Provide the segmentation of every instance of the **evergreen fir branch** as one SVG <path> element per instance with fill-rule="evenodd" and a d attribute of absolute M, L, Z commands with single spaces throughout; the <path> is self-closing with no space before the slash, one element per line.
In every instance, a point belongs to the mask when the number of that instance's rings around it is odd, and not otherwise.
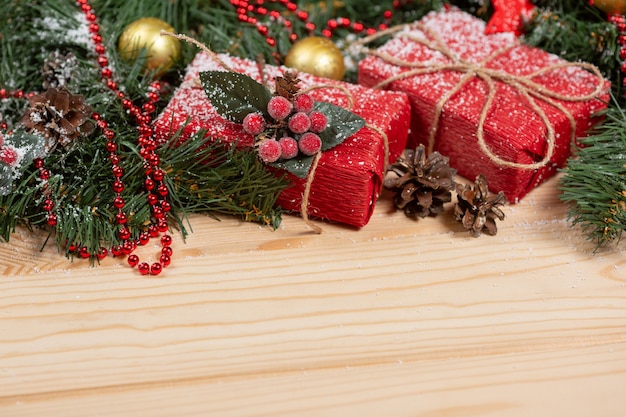
<path fill-rule="evenodd" d="M 33 226 L 43 223 L 45 220 L 42 210 L 31 210 L 41 199 L 41 187 L 37 180 L 36 172 L 31 171 L 29 172 L 24 172 L 15 188 L 21 191 L 20 193 L 15 192 L 4 196 L 0 196 L 0 238 L 6 242 L 8 242 L 12 233 L 15 232 L 17 226 L 21 225 L 25 227 L 29 230 L 33 230 Z M 48 183 L 52 186 L 60 182 L 60 177 L 54 176 L 49 179 Z"/>
<path fill-rule="evenodd" d="M 612 81 L 613 94 L 619 98 L 623 93 L 621 66 L 619 55 L 619 46 L 617 42 L 617 31 L 613 24 L 608 21 L 604 13 L 584 2 L 565 0 L 552 0 L 543 4 L 539 3 L 534 17 L 528 26 L 528 31 L 523 38 L 523 42 L 559 56 L 564 59 L 572 62 L 579 61 L 589 62 L 597 66 L 605 76 Z"/>
<path fill-rule="evenodd" d="M 200 213 L 236 215 L 245 221 L 256 222 L 277 228 L 281 220 L 281 209 L 276 206 L 277 197 L 289 184 L 284 175 L 267 171 L 267 166 L 259 160 L 253 149 L 238 150 L 235 145 L 226 143 L 218 138 L 204 138 L 205 132 L 201 131 L 185 141 L 183 146 L 177 144 L 176 136 L 166 145 L 162 147 L 162 159 L 168 173 L 167 179 L 172 201 L 176 202 L 175 206 L 181 208 L 182 213 Z"/>
<path fill-rule="evenodd" d="M 100 69 L 95 60 L 85 22 L 75 4 L 70 8 L 65 0 L 44 0 L 36 7 L 17 1 L 0 11 L 0 16 L 20 30 L 10 30 L 8 25 L 0 23 L 0 40 L 3 60 L 0 66 L 0 84 L 12 90 L 37 91 L 42 88 L 41 68 L 50 51 L 72 52 L 77 58 L 77 66 L 67 87 L 76 94 L 82 94 L 116 133 L 121 166 L 124 171 L 124 196 L 129 228 L 135 239 L 150 222 L 150 210 L 146 203 L 143 164 L 136 145 L 136 127 L 119 100 L 100 82 Z M 54 212 L 59 218 L 54 230 L 47 225 L 45 212 L 40 208 L 44 197 L 36 170 L 31 166 L 21 167 L 24 171 L 13 192 L 0 198 L 0 236 L 7 242 L 19 224 L 31 229 L 48 228 L 59 246 L 69 256 L 68 244 L 85 246 L 90 253 L 119 244 L 115 219 L 117 210 L 112 204 L 115 195 L 112 189 L 111 164 L 104 149 L 107 139 L 96 132 L 90 138 L 83 138 L 68 149 L 57 149 L 46 157 L 45 164 L 52 174 L 47 183 L 47 192 L 56 205 Z M 279 192 L 288 185 L 284 179 L 269 172 L 254 153 L 219 147 L 219 142 L 211 144 L 199 136 L 178 146 L 166 145 L 158 151 L 171 176 L 167 179 L 170 192 L 172 226 L 187 234 L 183 221 L 190 212 L 220 213 L 239 216 L 243 219 L 277 227 L 280 222 L 281 209 L 274 207 Z M 116 70 L 115 79 L 123 88 L 127 97 L 136 103 L 144 102 L 151 78 L 142 71 L 142 57 L 131 63 L 121 60 L 116 49 L 117 36 L 126 24 L 140 17 L 151 16 L 173 19 L 173 24 L 188 30 L 190 11 L 202 2 L 190 0 L 171 3 L 105 0 L 94 1 L 107 47 L 110 66 Z M 11 114 L 10 125 L 19 128 L 19 120 L 25 109 L 25 99 L 14 98 L 1 101 L 3 114 Z M 170 98 L 172 89 L 166 91 L 158 105 L 164 106 Z M 34 43 L 38 45 L 35 53 L 31 53 Z M 178 82 L 177 76 L 170 81 Z"/>
<path fill-rule="evenodd" d="M 269 172 L 253 151 L 241 151 L 230 145 L 224 145 L 219 140 L 207 139 L 200 134 L 179 144 L 176 137 L 158 150 L 167 174 L 166 180 L 170 191 L 169 198 L 172 207 L 171 216 L 174 220 L 173 226 L 186 236 L 187 231 L 183 222 L 188 213 L 226 214 L 238 216 L 243 220 L 278 227 L 281 217 L 281 209 L 275 206 L 278 194 L 289 184 L 283 177 Z M 105 140 L 86 146 L 78 146 L 61 155 L 55 153 L 48 158 L 47 163 L 59 170 L 48 180 L 48 188 L 57 206 L 58 223 L 54 231 L 57 245 L 67 251 L 67 243 L 88 247 L 89 253 L 95 253 L 102 247 L 111 247 L 121 243 L 117 236 L 116 209 L 112 204 L 115 195 L 111 188 L 110 163 L 103 152 Z M 30 172 L 16 188 L 21 191 L 0 197 L 0 234 L 7 243 L 18 224 L 31 228 L 46 227 L 45 215 L 40 207 L 43 196 L 36 180 L 36 172 Z M 150 210 L 145 201 L 143 164 L 134 144 L 123 142 L 119 144 L 120 165 L 124 170 L 125 190 L 122 194 L 126 201 L 125 210 L 129 213 L 128 226 L 134 239 L 150 224 Z"/>
<path fill-rule="evenodd" d="M 575 224 L 580 224 L 588 239 L 595 241 L 598 248 L 619 240 L 626 227 L 626 115 L 622 109 L 612 105 L 606 112 L 606 122 L 600 126 L 595 134 L 582 140 L 583 147 L 579 149 L 575 158 L 570 159 L 560 183 L 561 199 L 570 204 L 569 217 Z"/>

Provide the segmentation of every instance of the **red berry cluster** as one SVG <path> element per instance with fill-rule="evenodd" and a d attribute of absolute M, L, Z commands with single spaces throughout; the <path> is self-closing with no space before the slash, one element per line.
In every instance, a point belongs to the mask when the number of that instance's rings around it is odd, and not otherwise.
<path fill-rule="evenodd" d="M 13 167 L 17 163 L 18 157 L 17 150 L 13 147 L 4 143 L 4 137 L 0 132 L 0 161 L 4 163 L 9 166 Z"/>
<path fill-rule="evenodd" d="M 304 93 L 298 95 L 291 101 L 284 96 L 276 95 L 269 100 L 266 113 L 274 120 L 268 123 L 261 113 L 249 113 L 243 120 L 244 131 L 259 138 L 257 149 L 260 159 L 268 163 L 295 158 L 300 152 L 305 155 L 310 156 L 314 155 L 321 150 L 322 142 L 318 134 L 326 129 L 328 122 L 326 115 L 319 111 L 314 110 L 314 99 L 308 94 Z"/>

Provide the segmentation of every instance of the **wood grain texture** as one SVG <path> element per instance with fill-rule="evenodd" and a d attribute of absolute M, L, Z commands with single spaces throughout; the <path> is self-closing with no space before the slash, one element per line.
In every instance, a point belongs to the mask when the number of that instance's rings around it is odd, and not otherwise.
<path fill-rule="evenodd" d="M 0 244 L 0 416 L 352 416 L 606 416 L 623 416 L 626 394 L 626 263 L 623 244 L 595 254 L 591 243 L 566 220 L 566 209 L 558 198 L 556 177 L 531 193 L 522 203 L 504 208 L 507 215 L 496 237 L 472 238 L 448 216 L 413 221 L 392 210 L 388 198 L 383 196 L 369 225 L 359 230 L 323 223 L 324 234 L 313 235 L 297 216 L 287 216 L 277 231 L 227 218 L 218 221 L 201 215 L 192 218 L 193 233 L 185 241 L 175 234 L 173 263 L 160 278 L 144 278 L 113 257 L 93 269 L 81 260 L 70 263 L 51 246 L 39 251 L 46 236 L 17 231 L 10 244 Z M 159 248 L 141 248 L 147 260 Z"/>

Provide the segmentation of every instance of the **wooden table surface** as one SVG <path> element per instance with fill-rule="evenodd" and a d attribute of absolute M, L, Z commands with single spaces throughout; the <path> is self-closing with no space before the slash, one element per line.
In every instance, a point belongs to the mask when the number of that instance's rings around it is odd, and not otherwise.
<path fill-rule="evenodd" d="M 359 230 L 323 223 L 323 235 L 312 234 L 299 217 L 287 215 L 277 231 L 229 218 L 192 217 L 193 232 L 184 243 L 175 233 L 173 264 L 158 278 L 146 278 L 111 257 L 94 269 L 82 260 L 71 264 L 51 245 L 39 252 L 44 236 L 33 236 L 20 229 L 9 244 L 0 244 L 0 416 L 221 416 L 370 416 L 455 417 L 498 416 L 601 417 L 626 415 L 626 263 L 624 243 L 599 253 L 567 220 L 567 209 L 558 198 L 556 177 L 534 191 L 518 205 L 504 207 L 507 216 L 496 237 L 471 238 L 449 215 L 413 221 L 392 210 L 388 196 L 383 196 L 369 225 Z M 151 246 L 144 257 L 159 249 Z"/>

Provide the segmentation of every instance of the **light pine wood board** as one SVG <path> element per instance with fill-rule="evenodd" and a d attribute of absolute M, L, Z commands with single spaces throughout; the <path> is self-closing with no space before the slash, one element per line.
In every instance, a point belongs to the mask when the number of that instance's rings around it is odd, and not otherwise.
<path fill-rule="evenodd" d="M 10 244 L 0 244 L 0 416 L 381 416 L 623 416 L 626 403 L 626 263 L 624 243 L 593 254 L 594 245 L 567 221 L 567 208 L 559 201 L 556 177 L 528 195 L 520 204 L 508 206 L 497 237 L 471 238 L 449 214 L 415 221 L 392 209 L 388 194 L 382 197 L 371 222 L 361 231 L 322 222 L 323 235 L 313 235 L 297 216 L 287 215 L 277 231 L 229 218 L 191 217 L 193 233 L 184 241 L 175 233 L 173 264 L 158 278 L 141 277 L 118 259 L 108 258 L 95 269 L 79 259 L 71 264 L 50 245 L 40 252 L 45 236 L 18 229 Z M 157 246 L 140 249 L 146 260 L 159 251 Z"/>

